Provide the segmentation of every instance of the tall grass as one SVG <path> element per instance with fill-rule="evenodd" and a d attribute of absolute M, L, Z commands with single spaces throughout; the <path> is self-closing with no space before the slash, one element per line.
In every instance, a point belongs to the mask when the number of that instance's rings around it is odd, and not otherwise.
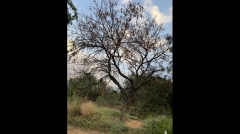
<path fill-rule="evenodd" d="M 82 115 L 84 116 L 88 116 L 93 113 L 97 106 L 92 102 L 91 101 L 87 101 L 89 102 L 82 103 L 81 107 L 80 107 Z"/>
<path fill-rule="evenodd" d="M 73 117 L 79 115 L 81 115 L 81 113 L 80 109 L 81 105 L 83 102 L 83 100 L 81 99 L 74 99 L 68 98 L 67 106 L 67 110 L 68 116 L 72 116 Z"/>
<path fill-rule="evenodd" d="M 114 134 L 118 134 L 125 133 L 129 131 L 129 128 L 123 123 L 119 120 L 120 115 L 120 111 L 104 107 L 103 108 L 99 107 L 95 107 L 95 108 L 92 112 L 92 113 L 87 116 L 82 116 L 84 115 L 79 116 L 71 117 L 68 118 L 68 125 L 78 127 L 87 129 L 96 130 L 100 131 Z M 82 106 L 84 104 L 83 102 Z M 88 104 L 87 106 L 89 106 Z"/>

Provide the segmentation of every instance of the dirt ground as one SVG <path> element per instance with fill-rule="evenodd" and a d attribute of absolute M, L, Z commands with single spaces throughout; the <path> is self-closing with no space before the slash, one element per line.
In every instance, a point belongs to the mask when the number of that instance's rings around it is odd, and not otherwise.
<path fill-rule="evenodd" d="M 79 128 L 68 128 L 67 133 L 68 134 L 105 134 L 102 132 L 94 131 L 81 129 Z"/>
<path fill-rule="evenodd" d="M 132 128 L 142 128 L 142 123 L 143 125 L 142 121 L 134 120 L 129 120 L 125 122 L 127 126 L 128 126 Z"/>
<path fill-rule="evenodd" d="M 80 128 L 68 127 L 67 134 L 105 134 L 102 132 L 95 131 L 82 129 Z M 141 128 L 143 123 L 141 122 L 143 121 L 133 120 L 128 120 L 124 123 L 126 123 L 126 125 L 132 128 Z"/>

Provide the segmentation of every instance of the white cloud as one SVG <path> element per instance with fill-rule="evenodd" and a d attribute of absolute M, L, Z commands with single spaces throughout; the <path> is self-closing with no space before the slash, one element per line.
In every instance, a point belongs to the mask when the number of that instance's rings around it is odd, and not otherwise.
<path fill-rule="evenodd" d="M 132 0 L 122 0 L 121 2 L 122 4 L 126 4 L 130 1 Z"/>
<path fill-rule="evenodd" d="M 168 14 L 161 12 L 160 11 L 158 7 L 159 6 L 154 5 L 152 2 L 152 0 L 144 0 L 144 8 L 145 8 L 147 12 L 149 12 L 152 18 L 157 17 L 155 18 L 158 24 L 163 24 L 161 23 L 165 24 L 168 23 L 172 21 L 172 7 L 170 7 L 168 11 L 170 12 Z"/>
<path fill-rule="evenodd" d="M 172 8 L 171 6 L 168 10 L 172 13 Z"/>

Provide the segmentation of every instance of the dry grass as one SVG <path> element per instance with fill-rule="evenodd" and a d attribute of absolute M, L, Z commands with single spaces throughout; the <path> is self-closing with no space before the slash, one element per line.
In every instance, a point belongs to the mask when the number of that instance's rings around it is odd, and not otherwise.
<path fill-rule="evenodd" d="M 81 115 L 80 108 L 80 107 L 82 103 L 82 101 L 80 100 L 76 100 L 74 101 L 68 101 L 67 112 L 68 110 L 68 115 L 70 116 L 74 116 Z"/>
<path fill-rule="evenodd" d="M 80 107 L 82 115 L 85 116 L 87 116 L 94 112 L 94 111 L 97 107 L 93 102 L 89 101 L 88 102 L 82 103 L 81 107 Z"/>

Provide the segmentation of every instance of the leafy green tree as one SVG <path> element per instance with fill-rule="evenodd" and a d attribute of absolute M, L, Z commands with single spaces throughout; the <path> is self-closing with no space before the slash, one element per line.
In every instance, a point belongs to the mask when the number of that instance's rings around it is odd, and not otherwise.
<path fill-rule="evenodd" d="M 157 76 L 153 76 L 152 75 L 151 80 L 149 83 L 142 87 L 142 89 L 138 91 L 136 95 L 132 98 L 132 104 L 135 108 L 135 113 L 142 114 L 142 115 L 150 113 L 163 114 L 171 113 L 172 111 L 172 84 L 171 80 Z M 125 81 L 125 86 L 127 87 L 131 84 L 127 81 Z M 131 77 L 136 77 L 135 74 L 131 74 L 130 78 Z"/>
<path fill-rule="evenodd" d="M 100 96 L 101 96 L 103 89 L 101 88 L 105 88 L 102 86 L 107 83 L 99 82 L 99 81 L 96 77 L 89 73 L 85 73 L 84 75 L 79 77 L 73 78 L 70 79 L 68 83 L 68 96 L 76 96 L 84 98 L 87 100 L 97 101 L 96 100 L 99 95 Z"/>
<path fill-rule="evenodd" d="M 142 95 L 141 108 L 139 109 L 147 109 L 148 112 L 152 112 L 157 113 L 159 112 L 167 114 L 167 113 L 171 113 L 172 109 L 172 82 L 163 78 L 159 77 L 155 77 L 149 84 L 144 87 L 147 90 L 143 90 L 145 91 Z"/>
<path fill-rule="evenodd" d="M 121 104 L 119 103 L 120 101 L 120 93 L 118 93 L 115 89 L 114 91 L 113 87 L 109 86 L 107 86 L 105 92 L 103 96 L 99 96 L 97 99 L 97 101 L 100 105 L 107 106 L 105 105 L 110 106 L 115 106 Z"/>

